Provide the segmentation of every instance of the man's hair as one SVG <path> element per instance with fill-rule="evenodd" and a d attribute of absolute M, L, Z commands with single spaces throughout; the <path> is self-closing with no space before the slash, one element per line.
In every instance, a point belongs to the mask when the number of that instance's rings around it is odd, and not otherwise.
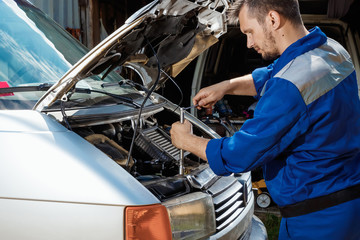
<path fill-rule="evenodd" d="M 255 17 L 261 26 L 265 21 L 265 17 L 269 11 L 274 10 L 287 19 L 294 25 L 298 25 L 302 24 L 302 20 L 300 15 L 299 6 L 298 0 L 236 0 L 230 7 L 228 11 L 228 23 L 236 25 L 239 20 L 239 14 L 242 7 L 246 5 L 248 7 L 249 17 Z"/>

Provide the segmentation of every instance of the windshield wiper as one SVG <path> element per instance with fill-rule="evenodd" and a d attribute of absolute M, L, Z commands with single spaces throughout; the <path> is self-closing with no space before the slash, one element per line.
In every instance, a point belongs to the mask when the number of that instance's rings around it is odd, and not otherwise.
<path fill-rule="evenodd" d="M 8 93 L 21 92 L 39 91 L 46 91 L 54 84 L 44 83 L 36 86 L 24 86 L 14 87 L 0 88 L 0 94 Z"/>
<path fill-rule="evenodd" d="M 132 106 L 136 106 L 134 107 L 139 108 L 142 106 L 136 102 L 131 98 L 115 94 L 99 90 L 92 89 L 86 88 L 75 88 L 75 92 L 78 93 L 85 93 L 89 94 L 94 93 L 98 93 L 106 95 L 114 98 L 117 99 L 121 100 L 122 103 L 131 105 Z"/>
<path fill-rule="evenodd" d="M 138 108 L 140 108 L 141 105 L 136 102 L 131 98 L 111 93 L 99 90 L 97 90 L 86 88 L 74 88 L 76 89 L 72 92 L 81 93 L 85 93 L 89 94 L 94 93 L 98 93 L 110 96 L 111 97 L 121 100 L 122 103 Z M 0 94 L 12 93 L 17 92 L 21 92 L 42 91 L 46 91 L 50 89 L 53 85 L 54 84 L 45 83 L 35 86 L 24 86 L 14 87 L 0 88 Z"/>

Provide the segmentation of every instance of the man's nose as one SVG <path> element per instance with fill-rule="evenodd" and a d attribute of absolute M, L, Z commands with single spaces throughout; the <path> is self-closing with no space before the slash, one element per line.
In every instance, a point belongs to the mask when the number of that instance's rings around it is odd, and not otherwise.
<path fill-rule="evenodd" d="M 248 49 L 253 48 L 254 42 L 252 38 L 251 37 L 247 37 L 247 47 L 250 48 Z"/>

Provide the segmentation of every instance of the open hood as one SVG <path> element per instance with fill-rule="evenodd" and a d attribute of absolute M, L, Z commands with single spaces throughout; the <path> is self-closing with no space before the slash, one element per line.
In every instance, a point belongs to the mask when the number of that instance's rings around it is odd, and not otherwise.
<path fill-rule="evenodd" d="M 66 97 L 67 93 L 73 88 L 78 81 L 99 74 L 103 79 L 110 72 L 119 66 L 128 66 L 145 76 L 144 83 L 148 89 L 155 82 L 161 68 L 160 82 L 166 80 L 166 75 L 175 76 L 180 72 L 197 56 L 215 43 L 221 35 L 226 32 L 226 11 L 228 7 L 228 0 L 210 1 L 164 0 L 158 0 L 150 3 L 131 16 L 124 25 L 100 43 L 81 59 L 55 84 L 41 97 L 34 107 L 35 110 L 41 111 L 46 107 L 51 106 L 55 101 Z"/>

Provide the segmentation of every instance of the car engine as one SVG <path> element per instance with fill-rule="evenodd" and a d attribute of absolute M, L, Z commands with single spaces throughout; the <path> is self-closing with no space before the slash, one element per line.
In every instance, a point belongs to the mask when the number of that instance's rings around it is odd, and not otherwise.
<path fill-rule="evenodd" d="M 128 171 L 135 177 L 156 196 L 159 200 L 163 200 L 185 194 L 191 191 L 191 185 L 185 176 L 179 175 L 179 170 L 180 150 L 172 145 L 169 132 L 171 123 L 177 120 L 177 115 L 171 111 L 165 109 L 163 111 L 142 119 L 133 144 L 132 156 L 128 157 L 134 132 L 134 121 L 130 120 L 73 128 L 72 130 L 84 138 L 107 155 L 122 167 Z M 197 170 L 205 162 L 196 156 L 186 151 L 184 156 L 184 175 Z M 163 119 L 167 119 L 165 123 Z"/>

